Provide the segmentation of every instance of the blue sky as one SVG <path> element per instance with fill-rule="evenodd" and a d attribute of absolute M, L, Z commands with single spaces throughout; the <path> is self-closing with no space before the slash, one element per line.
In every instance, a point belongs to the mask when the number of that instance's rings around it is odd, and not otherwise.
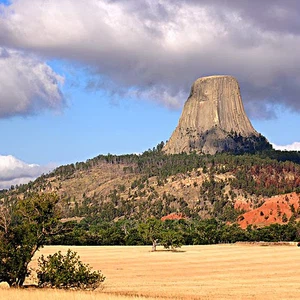
<path fill-rule="evenodd" d="M 0 1 L 0 65 L 0 126 L 3 136 L 0 151 L 0 188 L 32 179 L 40 172 L 45 172 L 57 165 L 86 160 L 100 154 L 140 153 L 168 139 L 176 126 L 193 81 L 199 77 L 218 74 L 234 75 L 240 83 L 242 96 L 246 110 L 255 129 L 267 137 L 271 143 L 289 148 L 294 143 L 294 149 L 300 149 L 300 99 L 300 60 L 297 50 L 300 46 L 300 4 L 294 1 L 273 1 L 271 5 L 261 1 L 201 1 L 162 1 L 154 0 L 129 1 L 89 0 L 82 2 L 63 0 L 44 1 L 40 0 Z"/>
<path fill-rule="evenodd" d="M 129 153 L 140 153 L 157 145 L 160 141 L 168 139 L 177 124 L 181 111 L 171 111 L 164 107 L 148 102 L 133 101 L 129 99 L 118 99 L 113 102 L 105 95 L 99 92 L 89 92 L 71 88 L 72 95 L 68 100 L 67 107 L 60 113 L 44 112 L 39 115 L 26 117 L 16 117 L 0 121 L 0 126 L 7 130 L 6 145 L 1 148 L 6 150 L 1 153 L 6 155 L 11 154 L 26 161 L 44 164 L 49 162 L 68 163 L 85 160 L 100 154 L 114 153 L 118 154 Z"/>

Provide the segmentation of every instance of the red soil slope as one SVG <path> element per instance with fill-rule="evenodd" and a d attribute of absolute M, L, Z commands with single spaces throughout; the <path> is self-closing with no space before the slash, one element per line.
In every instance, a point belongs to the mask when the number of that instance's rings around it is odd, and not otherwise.
<path fill-rule="evenodd" d="M 276 223 L 282 224 L 287 223 L 290 218 L 298 212 L 299 214 L 300 200 L 300 195 L 294 192 L 288 194 L 280 195 L 265 199 L 264 203 L 259 207 L 250 211 L 249 211 L 238 217 L 238 223 L 241 228 L 245 229 L 249 225 L 265 226 Z"/>
<path fill-rule="evenodd" d="M 182 213 L 171 213 L 171 214 L 164 216 L 160 219 L 163 221 L 168 220 L 178 220 L 185 219 L 185 218 Z"/>
<path fill-rule="evenodd" d="M 252 209 L 252 203 L 249 201 L 245 202 L 247 201 L 237 200 L 234 205 L 234 207 L 236 210 L 240 210 L 249 211 Z"/>

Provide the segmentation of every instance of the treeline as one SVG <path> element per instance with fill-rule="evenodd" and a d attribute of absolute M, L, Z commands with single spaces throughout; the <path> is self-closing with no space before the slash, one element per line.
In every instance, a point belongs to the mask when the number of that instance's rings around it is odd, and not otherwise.
<path fill-rule="evenodd" d="M 34 191 L 40 187 L 45 187 L 47 178 L 54 177 L 61 181 L 74 177 L 76 171 L 88 170 L 102 164 L 123 164 L 125 172 L 133 173 L 142 175 L 145 180 L 150 177 L 156 176 L 161 180 L 180 173 L 186 173 L 200 168 L 212 175 L 222 173 L 231 172 L 237 177 L 233 183 L 233 187 L 243 189 L 250 194 L 269 196 L 277 194 L 287 193 L 293 191 L 300 186 L 300 152 L 294 151 L 293 152 L 283 151 L 268 150 L 254 154 L 235 155 L 228 153 L 222 153 L 214 155 L 201 155 L 194 153 L 188 154 L 184 153 L 171 155 L 165 155 L 161 150 L 164 144 L 163 142 L 151 150 L 146 151 L 140 155 L 133 154 L 123 155 L 101 155 L 83 162 L 61 166 L 50 173 L 39 177 L 35 182 L 31 182 L 27 184 L 18 186 L 15 190 L 21 192 Z M 289 172 L 295 173 L 299 180 L 289 180 L 287 176 L 283 176 Z"/>
<path fill-rule="evenodd" d="M 77 162 L 73 164 L 64 165 L 57 168 L 52 172 L 44 175 L 40 177 L 40 181 L 47 177 L 58 176 L 62 179 L 70 177 L 78 170 L 88 170 L 100 164 L 106 163 L 109 164 L 123 164 L 132 165 L 131 171 L 144 174 L 148 176 L 160 176 L 164 177 L 187 172 L 197 168 L 212 164 L 212 165 L 217 164 L 230 163 L 232 169 L 244 163 L 244 159 L 252 164 L 259 164 L 263 161 L 270 163 L 272 160 L 274 164 L 282 162 L 289 162 L 297 164 L 300 164 L 300 151 L 278 151 L 269 149 L 249 154 L 245 153 L 238 155 L 230 153 L 221 153 L 214 155 L 209 155 L 197 154 L 194 152 L 189 154 L 185 153 L 169 155 L 164 154 L 162 150 L 164 143 L 162 142 L 155 147 L 144 152 L 140 155 L 135 154 L 117 155 L 110 154 L 97 156 L 84 162 Z"/>
<path fill-rule="evenodd" d="M 47 240 L 47 244 L 72 245 L 152 245 L 153 239 L 157 239 L 158 243 L 172 245 L 199 245 L 225 243 L 232 243 L 240 241 L 246 241 L 250 242 L 259 241 L 273 242 L 284 241 L 299 241 L 300 237 L 300 223 L 292 222 L 283 225 L 275 224 L 261 228 L 248 226 L 246 230 L 241 229 L 237 224 L 229 225 L 216 219 L 200 220 L 169 220 L 163 221 L 152 218 L 142 222 L 135 220 L 120 220 L 116 222 L 102 222 L 98 219 L 92 219 L 87 218 L 78 223 L 64 225 L 69 227 L 72 226 L 72 230 L 65 234 L 51 237 Z"/>

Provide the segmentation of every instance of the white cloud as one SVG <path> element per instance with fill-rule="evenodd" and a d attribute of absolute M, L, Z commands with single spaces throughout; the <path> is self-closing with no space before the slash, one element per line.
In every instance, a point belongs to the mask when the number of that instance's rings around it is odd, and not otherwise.
<path fill-rule="evenodd" d="M 13 185 L 27 183 L 35 179 L 42 174 L 50 171 L 55 168 L 54 164 L 50 164 L 45 166 L 41 166 L 37 164 L 28 164 L 10 155 L 6 156 L 0 155 L 0 189 L 4 189 L 9 188 Z"/>
<path fill-rule="evenodd" d="M 265 117 L 273 116 L 268 110 L 268 104 L 281 104 L 300 112 L 300 104 L 298 100 L 300 71 L 297 67 L 300 63 L 300 57 L 295 50 L 300 48 L 299 12 L 300 5 L 295 2 L 287 4 L 286 1 L 265 4 L 265 1 L 225 1 L 210 1 L 142 0 L 138 1 L 128 0 L 87 0 L 83 1 L 63 0 L 12 0 L 12 5 L 0 7 L 0 39 L 3 46 L 31 51 L 44 57 L 61 58 L 81 64 L 89 68 L 94 80 L 90 85 L 96 88 L 105 89 L 113 93 L 124 93 L 144 95 L 167 106 L 176 107 L 185 101 L 192 83 L 197 77 L 215 74 L 230 74 L 237 77 L 241 85 L 246 107 L 251 107 L 252 116 Z M 182 94 L 187 95 L 181 99 Z M 259 101 L 260 105 L 254 105 Z"/>
<path fill-rule="evenodd" d="M 285 151 L 283 150 L 292 151 L 300 151 L 300 142 L 295 142 L 289 145 L 278 145 L 272 144 L 274 148 L 274 149 L 279 150 Z"/>
<path fill-rule="evenodd" d="M 63 82 L 63 78 L 57 74 L 45 63 L 41 61 L 36 57 L 27 55 L 22 52 L 8 49 L 0 47 L 0 103 L 1 107 L 0 112 L 0 118 L 13 116 L 16 115 L 29 115 L 34 114 L 43 109 L 60 110 L 64 103 L 64 98 L 59 87 Z"/>

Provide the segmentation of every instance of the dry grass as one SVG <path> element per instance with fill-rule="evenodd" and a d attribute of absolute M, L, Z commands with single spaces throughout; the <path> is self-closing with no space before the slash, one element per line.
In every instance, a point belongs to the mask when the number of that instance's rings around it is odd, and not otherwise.
<path fill-rule="evenodd" d="M 58 290 L 50 290 L 44 289 L 46 290 L 36 289 L 11 289 L 9 290 L 1 290 L 0 295 L 0 300 L 31 300 L 35 299 L 44 300 L 130 300 L 134 299 L 139 300 L 156 300 L 159 298 L 152 298 L 140 296 L 109 295 L 107 294 L 96 292 L 70 291 Z"/>
<path fill-rule="evenodd" d="M 65 300 L 124 299 L 133 299 L 133 295 L 138 295 L 138 299 L 145 297 L 164 299 L 274 299 L 300 299 L 300 265 L 299 261 L 300 249 L 295 246 L 270 246 L 264 247 L 256 245 L 212 245 L 210 246 L 184 246 L 181 252 L 173 252 L 159 251 L 155 253 L 150 252 L 151 247 L 138 246 L 134 247 L 52 247 L 46 247 L 39 252 L 47 255 L 59 250 L 63 252 L 70 248 L 78 253 L 83 261 L 90 264 L 95 269 L 100 269 L 107 278 L 103 290 L 91 292 L 72 292 L 48 290 L 1 291 L 1 299 L 16 299 Z M 36 265 L 36 256 L 32 266 Z M 22 296 L 13 295 L 20 292 Z"/>

